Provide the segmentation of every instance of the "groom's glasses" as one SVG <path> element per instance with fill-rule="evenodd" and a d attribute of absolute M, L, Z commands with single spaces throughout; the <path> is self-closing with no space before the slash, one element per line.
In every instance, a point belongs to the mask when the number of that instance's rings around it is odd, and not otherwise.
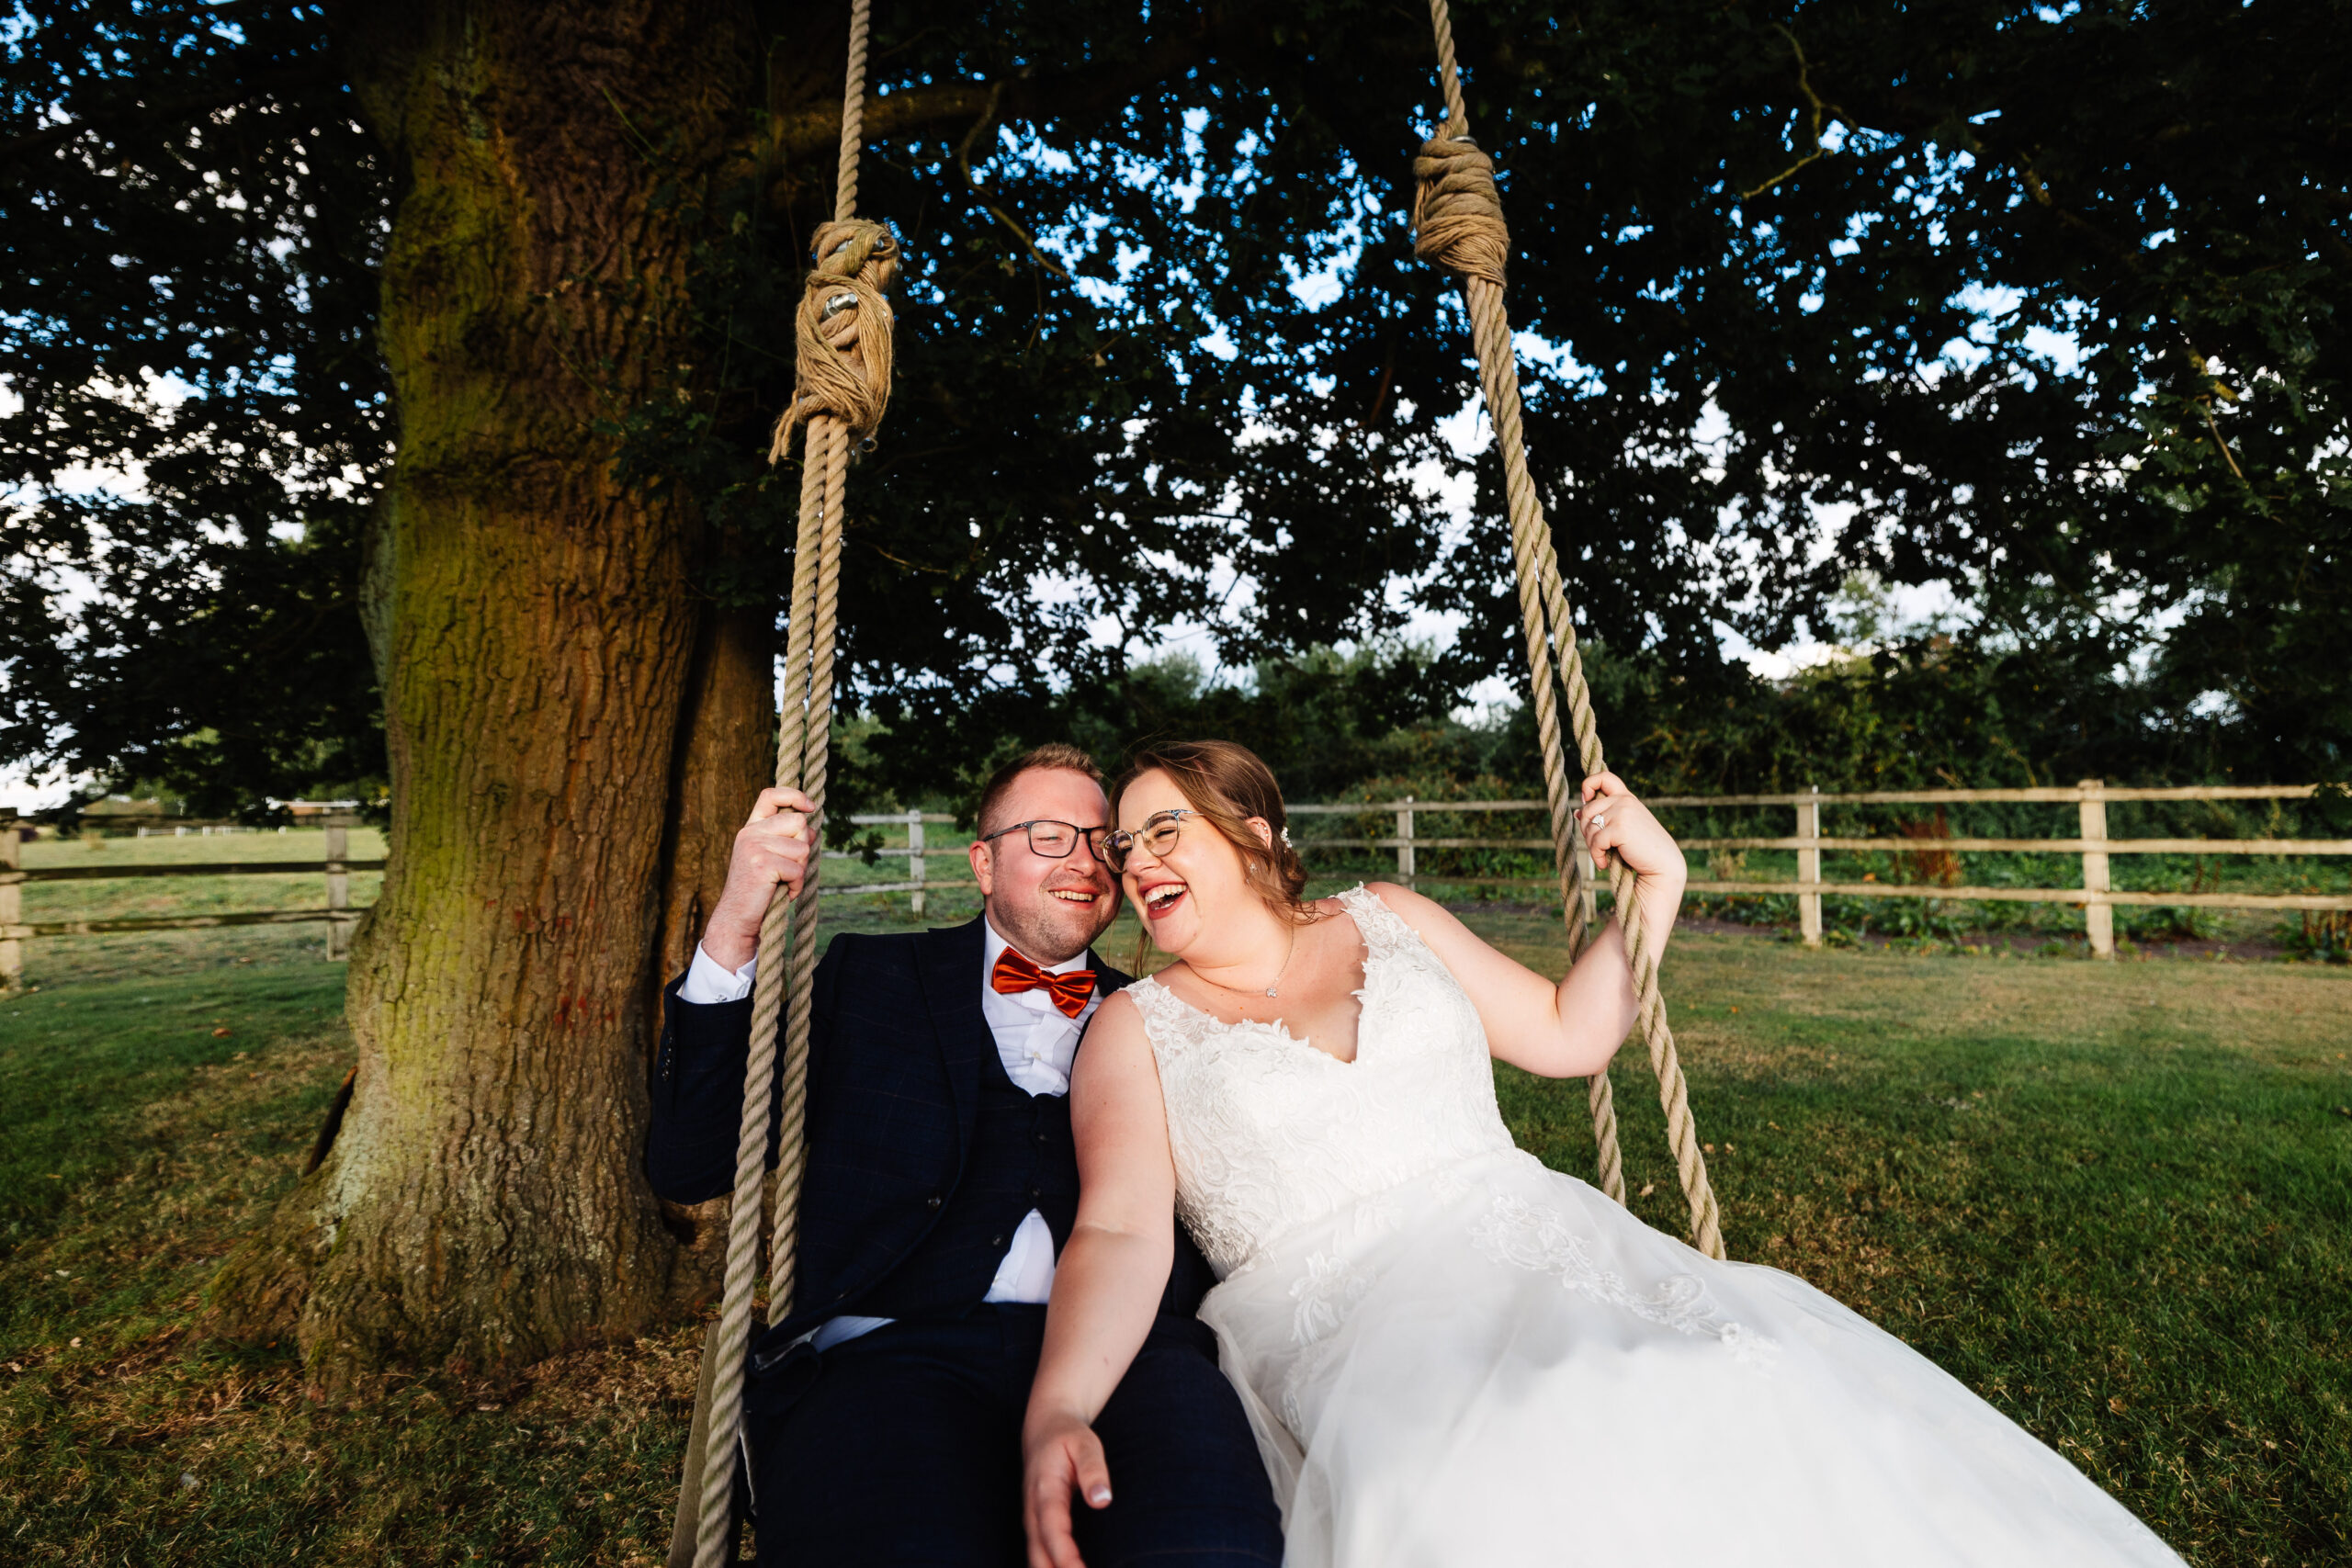
<path fill-rule="evenodd" d="M 1173 808 L 1151 815 L 1137 829 L 1109 832 L 1098 852 L 1107 868 L 1115 874 L 1123 873 L 1129 856 L 1138 845 L 1158 859 L 1165 856 L 1174 846 L 1180 835 L 1181 818 L 1196 814 L 1186 808 Z"/>
<path fill-rule="evenodd" d="M 1106 827 L 1082 829 L 1069 823 L 1047 819 L 1033 819 L 1010 826 L 981 837 L 980 842 L 988 842 L 1013 832 L 1025 830 L 1030 850 L 1045 859 L 1067 859 L 1083 838 L 1093 858 L 1105 862 L 1106 840 L 1112 831 Z"/>

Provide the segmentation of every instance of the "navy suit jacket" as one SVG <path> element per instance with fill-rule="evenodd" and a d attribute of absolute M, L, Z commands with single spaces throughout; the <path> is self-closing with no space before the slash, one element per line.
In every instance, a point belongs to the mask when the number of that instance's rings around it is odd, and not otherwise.
<path fill-rule="evenodd" d="M 813 989 L 807 1118 L 807 1152 L 792 1313 L 770 1333 L 782 1344 L 835 1314 L 848 1313 L 923 1239 L 961 1179 L 974 1128 L 981 1054 L 998 1049 L 981 1009 L 984 920 L 904 935 L 838 935 L 817 967 Z M 695 1005 L 679 999 L 680 977 L 665 992 L 663 1032 L 655 1072 L 646 1168 L 656 1193 L 675 1202 L 698 1202 L 732 1190 L 752 1002 Z M 1215 1279 L 1182 1225 L 1176 1225 L 1176 1255 L 1160 1308 L 1190 1315 Z M 1089 954 L 1105 997 L 1131 981 Z M 772 1111 L 768 1159 L 775 1163 L 776 1115 Z"/>

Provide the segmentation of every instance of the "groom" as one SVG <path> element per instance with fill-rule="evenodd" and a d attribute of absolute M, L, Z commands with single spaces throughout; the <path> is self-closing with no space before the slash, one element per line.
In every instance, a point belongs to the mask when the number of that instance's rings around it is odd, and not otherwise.
<path fill-rule="evenodd" d="M 986 912 L 967 925 L 914 935 L 836 936 L 815 973 L 808 1076 L 807 1163 L 791 1314 L 752 1341 L 745 1415 L 761 1564 L 911 1564 L 1016 1568 L 1023 1562 L 1020 1433 L 1057 1259 L 1077 1216 L 1078 1168 L 1066 1094 L 1083 1029 L 1102 998 L 1129 981 L 1089 951 L 1117 912 L 1120 888 L 1098 858 L 1109 816 L 1098 770 L 1078 749 L 1049 745 L 1007 764 L 985 786 L 970 858 Z M 1180 1225 L 1176 1258 L 1154 1328 L 1096 1424 L 1119 1490 L 1106 1507 L 1076 1509 L 1078 1540 L 1089 1568 L 1280 1562 L 1278 1513 L 1246 1418 L 1193 1311 L 1213 1279 Z M 727 884 L 688 973 L 668 989 L 646 1165 L 657 1193 L 683 1203 L 731 1190 L 760 918 L 778 884 L 797 891 L 810 851 L 806 797 L 768 790 L 737 839 Z"/>

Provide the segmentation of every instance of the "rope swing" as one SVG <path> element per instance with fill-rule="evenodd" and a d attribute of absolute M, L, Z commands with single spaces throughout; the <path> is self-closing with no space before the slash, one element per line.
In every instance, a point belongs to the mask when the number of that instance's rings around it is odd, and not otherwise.
<path fill-rule="evenodd" d="M 883 294 L 899 270 L 899 244 L 886 226 L 855 218 L 869 22 L 869 0 L 853 0 L 834 220 L 820 227 L 797 321 L 798 385 L 775 435 L 770 459 L 784 457 L 795 427 L 806 424 L 799 517 L 788 619 L 775 783 L 802 790 L 815 805 L 811 830 L 820 822 L 826 794 L 846 469 L 851 447 L 870 439 L 887 407 L 890 387 L 892 311 Z M 799 1195 L 804 1169 L 808 1053 L 821 859 L 811 855 L 798 897 L 772 899 L 762 924 L 720 1316 L 707 1337 L 669 1568 L 715 1568 L 735 1557 L 734 1487 L 748 1342 L 758 1263 L 763 1176 L 771 1100 L 780 1094 L 778 1156 L 768 1254 L 768 1322 L 787 1316 L 793 1293 Z M 779 1013 L 785 1020 L 781 1083 L 776 1069 Z"/>
<path fill-rule="evenodd" d="M 1555 848 L 1571 951 L 1579 955 L 1594 934 L 1587 874 L 1575 840 L 1576 794 L 1569 787 L 1560 730 L 1554 647 L 1585 778 L 1605 771 L 1605 761 L 1552 538 L 1526 460 L 1516 361 L 1503 296 L 1509 239 L 1490 158 L 1473 142 L 1456 66 L 1447 0 L 1430 0 L 1448 121 L 1442 134 L 1426 142 L 1415 163 L 1416 254 L 1461 275 L 1487 408 L 1503 466 L 1514 563 Z M 1687 1087 L 1657 983 L 1657 943 L 1642 927 L 1634 874 L 1618 858 L 1610 879 L 1638 996 L 1640 1025 L 1657 1078 L 1695 1245 L 1712 1258 L 1724 1258 L 1719 1215 L 1689 1104 Z M 1606 1067 L 1589 1081 L 1602 1190 L 1623 1204 L 1624 1187 L 1614 1106 Z"/>
<path fill-rule="evenodd" d="M 899 270 L 899 246 L 886 226 L 855 217 L 871 0 L 853 0 L 834 220 L 820 227 L 797 319 L 797 387 L 773 440 L 771 460 L 786 456 L 794 430 L 806 426 L 800 510 L 789 611 L 775 783 L 808 794 L 821 818 L 827 780 L 845 478 L 851 446 L 869 441 L 887 410 L 892 370 L 891 310 L 884 295 Z M 1504 469 L 1513 558 L 1561 895 L 1572 953 L 1581 954 L 1594 935 L 1593 893 L 1576 827 L 1558 709 L 1563 689 L 1584 777 L 1605 771 L 1604 758 L 1551 535 L 1525 459 L 1516 361 L 1502 296 L 1510 243 L 1490 158 L 1473 142 L 1455 64 L 1447 0 L 1430 0 L 1449 121 L 1415 161 L 1416 254 L 1461 275 L 1487 405 Z M 714 1568 L 736 1555 L 735 1474 L 760 1239 L 769 1106 L 781 1099 L 773 1230 L 768 1239 L 769 1324 L 789 1314 L 805 1150 L 806 1081 L 820 860 L 812 856 L 798 897 L 771 901 L 762 924 L 720 1316 L 706 1338 L 669 1568 Z M 1642 925 L 1633 874 L 1619 860 L 1610 876 L 1639 1000 L 1639 1022 L 1658 1085 L 1695 1245 L 1717 1259 L 1725 1255 L 1680 1064 L 1657 984 L 1657 945 Z M 1611 1082 L 1605 1068 L 1589 1080 L 1601 1189 L 1623 1204 L 1624 1185 Z"/>

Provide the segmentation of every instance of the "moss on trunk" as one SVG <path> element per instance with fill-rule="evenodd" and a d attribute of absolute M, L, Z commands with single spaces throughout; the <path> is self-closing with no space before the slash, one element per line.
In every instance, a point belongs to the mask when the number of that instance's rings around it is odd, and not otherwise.
<path fill-rule="evenodd" d="M 761 50 L 740 7 L 641 4 L 386 7 L 346 41 L 362 104 L 404 180 L 384 273 L 383 334 L 401 432 L 375 566 L 394 789 L 389 874 L 355 947 L 347 1005 L 361 1052 L 355 1098 L 331 1156 L 226 1268 L 213 1293 L 221 1325 L 245 1333 L 293 1324 L 320 1385 L 341 1389 L 388 1364 L 507 1362 L 634 1332 L 707 1287 L 707 1270 L 668 1228 L 639 1170 L 659 971 L 678 962 L 725 869 L 728 839 L 767 768 L 768 659 L 760 615 L 711 610 L 692 582 L 708 542 L 688 496 L 648 493 L 617 481 L 605 423 L 650 397 L 674 395 L 693 353 L 686 269 L 705 194 L 725 168 Z"/>

